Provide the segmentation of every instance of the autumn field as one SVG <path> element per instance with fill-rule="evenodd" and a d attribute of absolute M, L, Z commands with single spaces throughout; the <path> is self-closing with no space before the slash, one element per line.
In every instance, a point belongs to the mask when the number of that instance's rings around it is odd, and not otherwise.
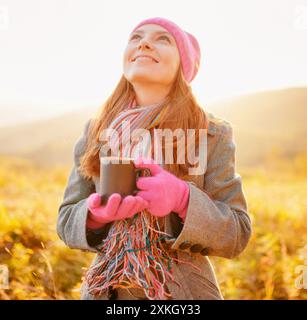
<path fill-rule="evenodd" d="M 290 161 L 270 158 L 266 166 L 259 168 L 244 168 L 237 170 L 242 176 L 253 225 L 253 234 L 246 250 L 237 258 L 231 260 L 215 257 L 211 257 L 225 299 L 307 299 L 307 286 L 303 280 L 303 272 L 307 267 L 307 247 L 303 248 L 307 242 L 307 181 L 307 157 L 301 155 Z M 0 157 L 0 266 L 6 266 L 9 271 L 9 288 L 0 290 L 0 299 L 79 299 L 79 290 L 83 273 L 95 254 L 70 249 L 57 237 L 56 228 L 58 207 L 61 202 L 70 167 L 40 168 L 23 159 Z"/>

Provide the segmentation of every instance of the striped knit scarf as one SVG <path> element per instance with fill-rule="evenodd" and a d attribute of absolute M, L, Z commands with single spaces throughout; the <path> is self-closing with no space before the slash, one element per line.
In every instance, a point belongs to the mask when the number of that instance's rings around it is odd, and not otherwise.
<path fill-rule="evenodd" d="M 96 264 L 91 267 L 86 273 L 85 278 L 89 292 L 96 297 L 104 293 L 110 288 L 138 288 L 143 290 L 147 298 L 151 300 L 163 300 L 172 298 L 166 286 L 166 282 L 169 280 L 176 282 L 178 286 L 182 286 L 174 280 L 173 273 L 173 264 L 174 260 L 180 261 L 172 256 L 165 246 L 165 239 L 171 239 L 170 235 L 164 232 L 164 218 L 153 217 L 148 210 L 144 210 L 136 214 L 131 218 L 113 222 L 110 228 L 108 235 L 103 241 Z M 119 156 L 126 157 L 135 158 L 139 155 L 153 159 L 154 149 L 149 147 L 152 140 L 146 142 L 145 146 L 141 151 L 136 144 L 130 144 L 128 140 L 130 137 L 126 124 L 129 124 L 131 135 L 135 129 L 150 129 L 155 127 L 166 108 L 162 104 L 157 104 L 144 107 L 137 107 L 134 99 L 124 111 L 119 114 L 113 121 L 109 127 L 116 130 L 118 135 L 109 139 L 109 145 L 114 151 L 119 150 Z M 162 163 L 162 153 L 157 152 L 159 158 L 158 163 Z M 158 147 L 158 152 L 162 149 Z"/>

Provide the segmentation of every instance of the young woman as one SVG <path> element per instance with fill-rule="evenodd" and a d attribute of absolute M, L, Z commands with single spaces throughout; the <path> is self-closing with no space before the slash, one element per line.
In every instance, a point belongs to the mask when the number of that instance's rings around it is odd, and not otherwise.
<path fill-rule="evenodd" d="M 173 22 L 163 18 L 150 18 L 139 23 L 131 33 L 123 57 L 123 75 L 114 91 L 96 116 L 88 121 L 83 134 L 74 146 L 74 163 L 59 211 L 57 227 L 59 237 L 70 247 L 97 253 L 89 272 L 84 280 L 81 299 L 223 299 L 208 255 L 232 258 L 240 254 L 246 246 L 251 234 L 251 223 L 247 210 L 247 204 L 242 188 L 242 180 L 235 167 L 235 146 L 231 124 L 203 110 L 196 101 L 189 84 L 196 76 L 200 63 L 200 48 L 195 37 L 182 29 Z M 206 170 L 201 174 L 189 174 L 191 166 L 188 161 L 176 163 L 178 144 L 173 144 L 173 163 L 166 163 L 165 156 L 168 147 L 160 145 L 162 152 L 158 153 L 162 163 L 153 160 L 153 150 L 144 152 L 138 157 L 140 150 L 127 143 L 124 122 L 131 124 L 131 129 L 146 128 L 155 136 L 154 129 L 196 129 L 195 137 L 197 150 L 204 146 L 199 143 L 199 129 L 206 129 Z M 141 176 L 136 183 L 139 191 L 136 195 L 122 197 L 116 193 L 112 194 L 103 205 L 98 194 L 101 150 L 100 137 L 102 129 L 115 128 L 122 138 L 120 155 L 132 157 L 137 168 L 147 167 L 151 173 L 151 177 Z M 138 236 L 142 239 L 150 233 L 150 240 L 154 237 L 154 229 L 150 224 L 151 218 L 159 223 L 161 233 L 170 237 L 156 238 L 141 248 Z M 166 271 L 164 256 L 172 262 Z M 185 151 L 185 160 L 189 157 Z"/>

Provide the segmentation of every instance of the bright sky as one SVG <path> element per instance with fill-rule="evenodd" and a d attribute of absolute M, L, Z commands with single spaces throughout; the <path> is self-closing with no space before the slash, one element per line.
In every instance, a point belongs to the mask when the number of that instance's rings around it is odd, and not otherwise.
<path fill-rule="evenodd" d="M 174 1 L 156 0 L 152 2 L 140 0 L 26 0 L 0 0 L 0 108 L 18 104 L 35 107 L 49 111 L 51 107 L 57 112 L 90 105 L 100 105 L 112 92 L 122 73 L 122 55 L 130 32 L 137 23 L 146 18 L 159 16 L 170 19 L 198 38 L 202 52 L 201 69 L 192 83 L 193 90 L 198 99 L 204 103 L 243 93 L 290 86 L 307 86 L 307 1 L 301 0 L 214 0 L 206 1 L 202 0 Z"/>

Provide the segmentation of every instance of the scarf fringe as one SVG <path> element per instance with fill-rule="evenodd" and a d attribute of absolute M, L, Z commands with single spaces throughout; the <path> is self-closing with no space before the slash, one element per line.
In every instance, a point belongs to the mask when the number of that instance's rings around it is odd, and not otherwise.
<path fill-rule="evenodd" d="M 163 239 L 171 239 L 170 235 L 160 230 L 158 218 L 152 215 L 146 210 L 129 219 L 118 221 L 112 225 L 107 238 L 103 240 L 103 245 L 101 251 L 98 255 L 97 263 L 86 272 L 85 279 L 88 287 L 89 293 L 97 297 L 106 292 L 111 285 L 114 288 L 136 288 L 143 289 L 146 296 L 149 300 L 164 300 L 171 299 L 171 294 L 167 292 L 166 285 L 167 281 L 173 281 L 180 287 L 182 286 L 173 278 L 173 265 L 174 261 L 191 264 L 190 263 L 171 256 L 163 244 Z"/>

